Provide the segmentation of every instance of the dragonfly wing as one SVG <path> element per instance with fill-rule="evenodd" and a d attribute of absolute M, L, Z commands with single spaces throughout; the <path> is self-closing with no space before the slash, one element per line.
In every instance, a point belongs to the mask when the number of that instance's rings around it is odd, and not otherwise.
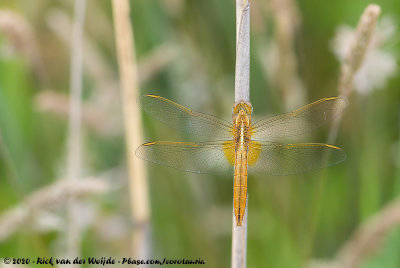
<path fill-rule="evenodd" d="M 313 170 L 319 169 L 339 163 L 345 160 L 346 154 L 343 150 L 335 146 L 326 144 L 312 143 L 286 144 L 252 141 L 249 146 L 249 170 L 252 171 L 272 175 L 288 175 L 301 173 Z"/>
<path fill-rule="evenodd" d="M 347 106 L 348 103 L 346 99 L 341 97 L 332 97 L 330 98 L 325 98 L 314 102 L 292 112 L 272 117 L 258 122 L 252 125 L 252 140 L 266 140 L 277 139 L 285 137 L 290 137 L 300 135 L 313 130 L 318 127 L 330 121 L 342 113 Z"/>
<path fill-rule="evenodd" d="M 186 142 L 151 142 L 143 144 L 136 150 L 136 154 L 139 158 L 158 164 L 189 172 L 200 173 L 218 173 L 232 170 L 234 155 L 234 145 L 232 141 L 215 141 L 213 142 L 202 142 L 198 143 Z"/>
<path fill-rule="evenodd" d="M 233 127 L 229 122 L 220 119 L 214 116 L 193 111 L 172 101 L 156 95 L 144 95 L 138 98 L 138 103 L 142 108 L 146 112 L 158 120 L 173 128 L 197 135 L 209 137 L 218 137 L 218 139 L 225 139 L 229 140 L 232 139 Z"/>

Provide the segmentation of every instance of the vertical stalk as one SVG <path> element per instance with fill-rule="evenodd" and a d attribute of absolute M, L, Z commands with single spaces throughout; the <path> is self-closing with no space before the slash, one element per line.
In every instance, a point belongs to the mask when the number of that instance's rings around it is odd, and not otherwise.
<path fill-rule="evenodd" d="M 341 65 L 340 78 L 339 76 L 338 89 L 339 95 L 346 98 L 350 97 L 353 90 L 353 80 L 355 75 L 362 65 L 363 63 L 374 33 L 377 21 L 380 14 L 380 6 L 374 4 L 370 4 L 365 9 L 358 22 L 357 28 L 354 34 L 353 40 L 348 53 Z M 310 255 L 311 252 L 313 239 L 318 226 L 318 215 L 320 211 L 321 202 L 314 202 L 313 215 L 313 220 L 310 226 L 309 243 L 307 250 Z M 329 144 L 334 144 L 336 139 L 342 116 L 342 115 L 333 121 L 331 125 L 327 142 Z M 323 175 L 322 178 L 319 182 L 314 200 L 320 200 L 325 186 L 325 178 Z"/>
<path fill-rule="evenodd" d="M 74 23 L 72 35 L 70 78 L 70 97 L 71 99 L 69 109 L 69 123 L 67 167 L 67 179 L 72 183 L 81 176 L 82 147 L 81 144 L 81 116 L 82 102 L 81 98 L 82 92 L 82 73 L 83 69 L 82 65 L 83 59 L 83 49 L 82 42 L 86 0 L 75 0 L 74 11 Z M 78 257 L 80 253 L 80 232 L 78 222 L 79 218 L 78 211 L 78 205 L 75 200 L 70 199 L 68 207 L 68 222 L 67 245 L 67 257 Z"/>
<path fill-rule="evenodd" d="M 128 0 L 113 0 L 112 4 L 113 8 L 114 22 L 120 78 L 122 90 L 122 98 L 126 139 L 127 161 L 130 184 L 130 193 L 132 214 L 132 218 L 134 225 L 132 236 L 133 255 L 138 258 L 144 259 L 149 257 L 150 253 L 150 228 L 149 224 L 150 218 L 150 213 L 148 191 L 147 174 L 144 163 L 134 155 L 134 150 L 142 143 L 142 133 L 140 112 L 136 100 L 139 94 L 139 85 L 136 56 L 135 53 L 133 28 L 131 24 L 130 15 L 130 8 Z"/>
<path fill-rule="evenodd" d="M 236 220 L 235 215 L 233 210 L 232 233 L 232 249 L 231 264 L 231 268 L 246 268 L 247 250 L 247 226 L 248 204 L 248 198 L 247 196 L 246 204 L 246 208 L 243 220 L 241 226 L 236 226 Z"/>
<path fill-rule="evenodd" d="M 235 79 L 235 102 L 245 101 L 250 103 L 250 0 L 236 0 L 236 56 Z M 247 225 L 248 203 L 247 199 L 244 218 L 241 226 L 236 226 L 236 222 L 234 212 L 233 212 L 232 235 L 232 245 L 231 268 L 242 268 L 246 267 L 247 243 Z"/>
<path fill-rule="evenodd" d="M 250 0 L 236 0 L 236 56 L 235 79 L 235 102 L 243 101 L 250 102 L 250 36 Z"/>
<path fill-rule="evenodd" d="M 349 52 L 341 66 L 338 88 L 340 96 L 347 98 L 349 97 L 353 89 L 353 80 L 355 75 L 362 65 L 369 45 L 370 45 L 376 26 L 377 21 L 381 11 L 380 6 L 370 3 L 364 11 L 358 23 L 352 44 L 349 50 Z M 332 144 L 336 141 L 337 134 L 341 120 L 341 116 L 338 119 L 334 121 L 330 129 L 328 140 L 328 144 Z"/>

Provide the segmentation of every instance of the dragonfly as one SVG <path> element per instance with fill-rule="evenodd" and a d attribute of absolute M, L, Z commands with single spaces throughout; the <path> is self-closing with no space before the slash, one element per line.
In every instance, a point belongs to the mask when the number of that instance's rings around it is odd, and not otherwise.
<path fill-rule="evenodd" d="M 236 225 L 241 227 L 246 207 L 247 197 L 247 179 L 248 171 L 270 175 L 291 175 L 319 169 L 339 163 L 345 160 L 346 154 L 342 149 L 333 145 L 318 143 L 285 143 L 279 142 L 282 138 L 293 137 L 307 133 L 325 124 L 341 114 L 347 106 L 347 99 L 340 97 L 332 97 L 321 99 L 289 113 L 274 116 L 252 123 L 251 116 L 253 109 L 251 103 L 242 101 L 234 104 L 232 111 L 232 123 L 214 116 L 194 111 L 163 97 L 149 94 L 138 97 L 138 103 L 144 111 L 156 119 L 177 130 L 187 132 L 197 139 L 208 139 L 208 141 L 192 142 L 159 141 L 144 143 L 136 149 L 136 157 L 158 164 L 189 172 L 199 173 L 234 172 L 233 200 Z"/>

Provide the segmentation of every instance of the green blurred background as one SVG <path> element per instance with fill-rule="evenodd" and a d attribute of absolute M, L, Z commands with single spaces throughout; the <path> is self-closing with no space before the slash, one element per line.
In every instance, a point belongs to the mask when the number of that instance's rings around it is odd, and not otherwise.
<path fill-rule="evenodd" d="M 249 199 L 248 216 L 248 267 L 300 267 L 312 259 L 331 259 L 358 226 L 400 194 L 400 80 L 396 70 L 386 77 L 385 68 L 371 60 L 369 69 L 385 82 L 375 86 L 366 77 L 362 77 L 373 89 L 354 91 L 351 95 L 335 144 L 346 151 L 348 160 L 336 166 L 303 175 L 276 177 L 250 174 L 248 182 Z M 65 177 L 70 58 L 71 22 L 73 18 L 73 1 L 38 0 L 34 1 L 2 0 L 0 4 L 0 213 L 17 205 L 31 193 Z M 141 93 L 153 93 L 173 100 L 192 109 L 230 120 L 234 94 L 235 47 L 235 8 L 233 0 L 132 0 L 131 5 L 140 80 Z M 111 3 L 104 0 L 87 0 L 85 27 L 83 102 L 83 170 L 86 177 L 112 173 L 110 182 L 113 187 L 107 193 L 82 200 L 82 256 L 130 256 L 131 223 L 125 150 Z M 282 60 L 276 47 L 280 45 L 278 20 L 287 14 L 293 31 L 292 50 L 295 62 L 295 74 L 288 74 L 301 84 L 297 107 L 321 98 L 338 95 L 338 82 L 340 63 L 332 51 L 332 42 L 339 26 L 345 24 L 354 28 L 369 1 L 282 1 L 291 4 L 287 12 L 278 13 L 279 1 L 253 0 L 251 28 L 251 98 L 255 117 L 283 113 L 291 106 L 280 85 L 287 78 L 274 74 Z M 149 187 L 151 203 L 152 258 L 203 258 L 209 267 L 229 267 L 231 251 L 232 177 L 192 174 L 149 164 Z M 61 205 L 34 216 L 21 229 L 0 243 L 0 257 L 59 256 L 65 249 L 66 209 Z M 378 2 L 382 10 L 380 22 L 390 17 L 390 23 L 378 25 L 377 34 L 382 33 L 376 48 L 389 57 L 389 64 L 397 63 L 400 50 L 398 28 L 400 4 L 397 0 L 387 0 Z M 376 253 L 369 258 L 362 267 L 400 267 L 400 230 L 396 229 L 387 235 Z M 145 141 L 190 139 L 143 115 Z M 330 129 L 326 126 L 307 137 L 307 141 L 326 142 Z M 131 154 L 136 148 L 129 148 Z"/>

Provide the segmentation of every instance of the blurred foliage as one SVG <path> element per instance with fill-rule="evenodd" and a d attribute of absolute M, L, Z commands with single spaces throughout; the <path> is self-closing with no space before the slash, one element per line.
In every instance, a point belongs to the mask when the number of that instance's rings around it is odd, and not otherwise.
<path fill-rule="evenodd" d="M 311 258 L 331 259 L 359 224 L 400 194 L 400 77 L 396 76 L 388 81 L 385 87 L 366 94 L 354 93 L 344 117 L 336 144 L 347 152 L 347 160 L 339 165 L 321 171 L 290 177 L 249 176 L 249 192 L 248 267 L 299 267 Z M 19 14 L 32 33 L 35 42 L 24 44 L 37 50 L 23 51 L 5 31 L 0 31 L 0 212 L 22 201 L 24 196 L 65 176 L 67 114 L 44 109 L 37 96 L 48 90 L 67 96 L 69 87 L 70 25 L 73 14 L 73 1 L 38 0 L 33 2 L 18 0 L 2 0 L 0 9 L 7 9 Z M 234 97 L 235 33 L 235 9 L 233 0 L 160 0 L 156 1 L 132 0 L 132 17 L 135 34 L 135 41 L 140 73 L 142 65 L 161 44 L 171 46 L 175 53 L 165 66 L 141 84 L 142 93 L 158 94 L 196 110 L 216 115 L 229 120 Z M 203 258 L 208 267 L 226 267 L 230 264 L 232 177 L 190 174 L 159 166 L 149 165 L 152 218 L 153 258 Z M 101 174 L 111 169 L 125 170 L 125 153 L 119 105 L 118 71 L 116 62 L 111 5 L 109 1 L 88 0 L 86 14 L 85 37 L 91 51 L 85 50 L 84 103 L 95 111 L 94 121 L 106 130 L 120 124 L 117 133 L 104 135 L 84 123 L 84 171 L 87 176 Z M 337 26 L 344 24 L 355 26 L 368 1 L 318 1 L 305 0 L 297 2 L 301 22 L 295 36 L 295 52 L 300 77 L 306 90 L 307 102 L 337 94 L 337 81 L 340 67 L 330 48 Z M 115 179 L 116 188 L 106 195 L 82 200 L 82 206 L 89 210 L 82 238 L 84 256 L 129 256 L 130 230 L 131 226 L 126 174 Z M 275 38 L 274 21 L 271 17 L 268 1 L 254 0 L 252 20 L 260 27 L 251 35 L 251 97 L 256 117 L 284 112 L 283 101 L 259 58 L 269 49 L 265 45 Z M 64 226 L 38 231 L 32 222 L 0 244 L 0 257 L 57 256 L 62 254 L 65 243 Z M 391 232 L 376 256 L 372 256 L 363 267 L 400 267 L 400 230 Z M 143 115 L 146 140 L 190 140 Z M 400 20 L 400 6 L 397 0 L 379 0 L 383 15 L 391 15 L 397 25 Z M 317 142 L 325 142 L 329 131 L 327 126 L 307 139 Z M 397 58 L 399 54 L 399 35 L 395 32 L 394 41 L 385 48 Z M 51 212 L 65 223 L 65 208 L 61 207 Z M 30 41 L 22 36 L 18 42 Z"/>

